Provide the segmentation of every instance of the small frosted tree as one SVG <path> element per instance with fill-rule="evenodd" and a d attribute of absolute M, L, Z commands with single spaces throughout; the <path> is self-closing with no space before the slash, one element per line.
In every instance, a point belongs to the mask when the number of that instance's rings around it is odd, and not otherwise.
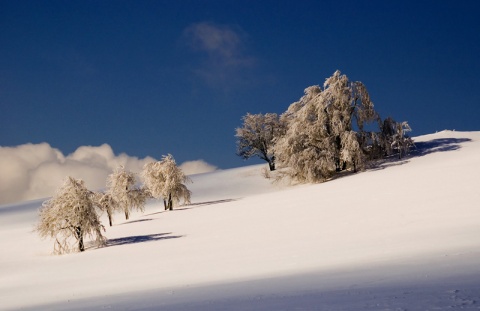
<path fill-rule="evenodd" d="M 248 159 L 254 156 L 261 158 L 267 162 L 271 171 L 275 170 L 275 156 L 273 151 L 274 139 L 282 133 L 284 129 L 278 115 L 274 113 L 260 114 L 252 114 L 248 113 L 242 118 L 243 122 L 243 126 L 236 129 L 237 145 L 237 155 L 245 159 Z"/>
<path fill-rule="evenodd" d="M 81 252 L 85 251 L 85 244 L 84 239 L 86 236 L 95 237 L 95 245 L 100 246 L 105 245 L 105 239 L 101 233 L 102 226 L 95 209 L 95 205 L 93 197 L 93 193 L 86 188 L 83 181 L 68 177 L 52 198 L 44 202 L 40 210 L 40 218 L 36 230 L 42 238 L 50 237 L 55 239 L 54 246 L 54 254 L 61 254 L 77 250 Z"/>
<path fill-rule="evenodd" d="M 406 133 L 411 131 L 411 128 L 406 120 L 403 122 L 399 122 L 395 124 L 395 133 L 392 138 L 392 145 L 393 149 L 397 150 L 399 159 L 403 156 L 409 153 L 410 149 L 414 144 L 413 141 Z"/>
<path fill-rule="evenodd" d="M 173 210 L 174 203 L 178 204 L 182 198 L 185 204 L 190 204 L 191 191 L 186 187 L 185 183 L 190 181 L 190 180 L 177 165 L 172 155 L 168 154 L 167 156 L 163 156 L 162 160 L 145 164 L 142 174 L 145 186 L 152 197 L 158 199 L 163 198 L 165 210 Z"/>
<path fill-rule="evenodd" d="M 113 226 L 113 214 L 115 210 L 116 210 L 118 205 L 117 204 L 110 193 L 106 193 L 97 192 L 94 196 L 96 204 L 100 210 L 106 212 L 109 220 L 109 226 Z"/>
<path fill-rule="evenodd" d="M 125 170 L 122 165 L 107 177 L 107 191 L 100 201 L 103 205 L 108 213 L 116 209 L 123 211 L 127 220 L 129 219 L 131 210 L 135 209 L 140 211 L 144 211 L 144 207 L 146 200 L 146 195 L 143 190 L 135 187 L 136 180 L 134 173 Z M 110 213 L 108 218 L 111 219 Z"/>

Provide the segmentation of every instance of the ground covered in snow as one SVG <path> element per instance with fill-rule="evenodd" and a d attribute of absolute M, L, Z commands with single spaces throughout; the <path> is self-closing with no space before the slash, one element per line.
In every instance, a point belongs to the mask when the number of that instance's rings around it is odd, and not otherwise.
<path fill-rule="evenodd" d="M 114 227 L 106 227 L 107 248 L 89 248 L 86 252 L 57 256 L 52 255 L 52 240 L 41 240 L 33 230 L 41 201 L 0 206 L 0 310 L 82 310 L 87 309 L 146 310 L 433 310 L 480 309 L 480 132 L 442 132 L 415 138 L 416 150 L 407 159 L 386 161 L 361 173 L 342 176 L 323 184 L 290 186 L 274 183 L 263 177 L 264 165 L 258 165 L 191 176 L 192 204 L 166 213 L 161 202 L 150 201 L 144 213 L 136 213 L 126 222 L 121 214 L 115 215 Z M 104 214 L 103 222 L 108 225 Z"/>

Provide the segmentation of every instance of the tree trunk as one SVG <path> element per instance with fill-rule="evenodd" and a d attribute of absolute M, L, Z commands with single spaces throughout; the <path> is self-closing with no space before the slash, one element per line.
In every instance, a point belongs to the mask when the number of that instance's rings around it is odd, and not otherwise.
<path fill-rule="evenodd" d="M 268 163 L 270 171 L 275 171 L 275 166 L 274 157 L 272 157 L 272 159 L 268 161 Z"/>
<path fill-rule="evenodd" d="M 172 197 L 171 193 L 169 194 L 168 203 L 169 209 L 170 211 L 173 210 L 173 206 Z"/>
<path fill-rule="evenodd" d="M 109 222 L 110 228 L 113 224 L 113 220 L 112 216 L 111 211 L 107 210 L 108 220 L 109 218 Z"/>
<path fill-rule="evenodd" d="M 127 221 L 129 218 L 129 210 L 127 209 L 123 210 L 125 211 L 125 217 Z"/>
<path fill-rule="evenodd" d="M 163 203 L 164 201 L 164 209 L 167 210 L 168 210 L 168 207 L 167 202 L 164 198 Z"/>
<path fill-rule="evenodd" d="M 341 171 L 340 164 L 340 159 L 336 158 L 335 160 L 335 164 L 336 172 L 340 172 Z"/>
<path fill-rule="evenodd" d="M 78 248 L 80 252 L 83 252 L 85 250 L 83 238 L 83 232 L 81 227 L 80 226 L 76 226 L 78 227 L 75 227 L 75 231 L 76 237 L 78 241 Z"/>

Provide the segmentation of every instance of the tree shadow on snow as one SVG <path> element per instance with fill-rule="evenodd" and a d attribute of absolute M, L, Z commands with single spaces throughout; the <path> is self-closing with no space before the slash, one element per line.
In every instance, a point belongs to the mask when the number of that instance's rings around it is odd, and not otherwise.
<path fill-rule="evenodd" d="M 150 219 L 141 219 L 125 222 L 118 225 L 123 225 L 135 223 L 140 222 L 150 221 L 154 219 L 148 218 Z"/>
<path fill-rule="evenodd" d="M 172 233 L 160 233 L 158 234 L 142 235 L 125 237 L 113 239 L 108 239 L 107 243 L 105 247 L 117 246 L 124 245 L 133 244 L 163 240 L 180 238 L 184 236 L 178 235 L 169 235 Z"/>
<path fill-rule="evenodd" d="M 460 144 L 466 142 L 470 142 L 472 139 L 464 138 L 443 138 L 439 139 L 434 139 L 429 141 L 423 142 L 419 142 L 415 143 L 415 147 L 412 150 L 410 154 L 411 157 L 422 156 L 432 153 L 437 152 L 441 152 L 452 151 L 457 150 L 461 148 Z"/>
<path fill-rule="evenodd" d="M 461 148 L 460 144 L 466 142 L 470 142 L 472 139 L 464 138 L 442 138 L 438 139 L 434 139 L 429 141 L 421 142 L 416 142 L 408 155 L 400 159 L 399 159 L 397 155 L 393 155 L 385 159 L 379 160 L 372 163 L 368 170 L 377 170 L 384 169 L 388 167 L 396 166 L 405 164 L 409 162 L 409 159 L 424 156 L 432 153 L 441 152 L 454 151 Z"/>
<path fill-rule="evenodd" d="M 193 203 L 186 205 L 185 207 L 176 209 L 177 210 L 186 210 L 191 209 L 196 207 L 212 205 L 223 203 L 234 202 L 232 201 L 236 201 L 239 199 L 223 199 L 221 200 L 207 201 L 203 202 Z"/>
<path fill-rule="evenodd" d="M 167 212 L 183 211 L 202 206 L 205 206 L 235 201 L 239 200 L 237 199 L 221 199 L 223 200 L 207 201 L 205 202 L 191 203 L 187 205 L 183 205 L 177 208 L 174 208 L 172 211 L 168 210 L 162 210 L 158 212 L 152 213 L 145 215 L 146 216 L 150 216 Z"/>

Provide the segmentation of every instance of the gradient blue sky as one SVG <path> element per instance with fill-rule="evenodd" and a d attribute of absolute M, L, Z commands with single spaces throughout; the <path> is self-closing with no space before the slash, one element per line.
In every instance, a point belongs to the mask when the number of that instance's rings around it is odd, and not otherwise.
<path fill-rule="evenodd" d="M 241 117 L 247 113 L 283 112 L 293 102 L 299 99 L 307 86 L 320 84 L 338 68 L 352 80 L 362 81 L 367 87 L 378 111 L 383 118 L 390 116 L 399 121 L 409 121 L 415 136 L 446 129 L 480 130 L 480 1 L 172 1 L 0 1 L 0 146 L 47 142 L 67 155 L 80 146 L 108 143 L 116 153 L 124 152 L 132 156 L 160 158 L 162 154 L 172 153 L 178 162 L 202 159 L 223 169 L 250 164 L 236 156 L 234 129 L 241 125 Z"/>

